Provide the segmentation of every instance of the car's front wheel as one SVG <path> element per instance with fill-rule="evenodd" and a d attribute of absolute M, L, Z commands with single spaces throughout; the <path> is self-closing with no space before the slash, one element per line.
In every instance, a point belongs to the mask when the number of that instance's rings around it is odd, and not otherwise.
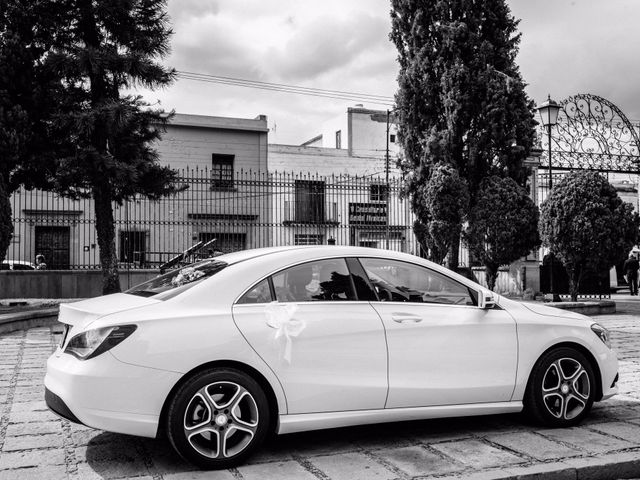
<path fill-rule="evenodd" d="M 245 373 L 234 369 L 225 368 L 202 371 L 185 382 L 178 390 L 170 401 L 167 417 L 167 431 L 170 442 L 179 454 L 189 461 L 205 469 L 228 468 L 239 464 L 251 454 L 264 438 L 270 423 L 270 416 L 267 398 L 258 383 Z"/>
<path fill-rule="evenodd" d="M 532 372 L 525 397 L 525 411 L 531 415 L 534 420 L 545 425 L 555 427 L 565 427 L 577 424 L 587 415 L 594 401 L 596 389 L 595 378 L 591 364 L 585 356 L 573 348 L 561 347 L 545 353 L 537 362 Z"/>

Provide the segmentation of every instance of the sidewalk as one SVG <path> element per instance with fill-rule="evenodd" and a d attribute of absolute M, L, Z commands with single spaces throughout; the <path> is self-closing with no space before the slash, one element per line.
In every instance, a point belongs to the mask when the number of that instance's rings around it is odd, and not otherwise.
<path fill-rule="evenodd" d="M 46 360 L 59 340 L 59 326 L 42 327 L 0 335 L 0 480 L 59 479 L 137 479 L 141 480 L 216 479 L 254 479 L 331 480 L 444 478 L 449 479 L 612 479 L 640 477 L 640 312 L 640 302 L 636 297 L 618 299 L 621 313 L 595 317 L 611 331 L 613 343 L 619 353 L 621 368 L 620 395 L 595 405 L 589 418 L 580 426 L 569 429 L 544 429 L 524 423 L 518 414 L 399 423 L 294 434 L 275 438 L 245 465 L 236 469 L 214 472 L 200 472 L 179 458 L 165 440 L 152 440 L 97 431 L 63 420 L 48 411 L 44 403 L 42 382 Z"/>

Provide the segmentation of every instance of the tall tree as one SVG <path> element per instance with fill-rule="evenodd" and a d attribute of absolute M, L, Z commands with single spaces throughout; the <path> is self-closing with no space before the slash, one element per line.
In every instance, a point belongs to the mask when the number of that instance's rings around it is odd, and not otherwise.
<path fill-rule="evenodd" d="M 540 245 L 538 226 L 539 215 L 537 207 L 524 188 L 520 187 L 513 179 L 494 176 L 483 179 L 481 183 L 476 203 L 472 209 L 469 219 L 469 225 L 464 234 L 469 250 L 485 265 L 488 288 L 494 290 L 499 267 L 510 263 L 526 255 Z"/>
<path fill-rule="evenodd" d="M 49 0 L 0 0 L 0 209 L 3 213 L 0 217 L 0 261 L 4 258 L 13 230 L 10 211 L 10 196 L 21 184 L 29 188 L 50 186 L 52 160 L 54 149 L 51 142 L 55 137 L 49 136 L 51 115 L 57 106 L 59 83 L 45 65 L 46 56 L 50 51 L 57 35 L 57 24 L 63 9 L 55 2 L 46 5 L 46 16 L 41 9 Z"/>
<path fill-rule="evenodd" d="M 399 122 L 399 136 L 404 150 L 398 164 L 406 175 L 406 187 L 415 212 L 419 212 L 420 190 L 429 180 L 437 164 L 449 164 L 456 168 L 468 186 L 473 205 L 482 179 L 491 175 L 510 176 L 523 186 L 526 180 L 526 170 L 522 165 L 533 144 L 535 134 L 532 104 L 524 92 L 524 84 L 515 61 L 520 36 L 517 32 L 517 24 L 504 0 L 391 0 L 392 31 L 390 37 L 397 47 L 400 68 L 396 98 Z M 450 267 L 457 267 L 459 236 L 449 247 Z M 430 218 L 418 218 L 428 224 Z"/>
<path fill-rule="evenodd" d="M 564 265 L 568 273 L 570 294 L 573 301 L 577 299 L 581 279 L 586 271 L 597 272 L 607 271 L 623 259 L 638 240 L 638 230 L 640 219 L 632 205 L 621 200 L 613 186 L 598 172 L 581 171 L 568 173 L 553 189 L 541 206 L 540 219 L 540 229 L 543 245 L 547 246 Z"/>
<path fill-rule="evenodd" d="M 116 256 L 113 202 L 121 203 L 139 194 L 155 199 L 176 191 L 177 171 L 159 165 L 157 152 L 152 148 L 152 142 L 160 137 L 160 129 L 168 117 L 160 110 L 151 109 L 139 96 L 123 95 L 122 90 L 140 85 L 150 88 L 169 86 L 175 76 L 175 70 L 160 65 L 159 61 L 168 54 L 171 31 L 166 12 L 166 0 L 57 0 L 65 6 L 65 15 L 57 30 L 63 32 L 56 40 L 53 51 L 47 56 L 47 64 L 60 79 L 64 88 L 53 134 L 67 141 L 57 152 L 55 188 L 61 195 L 72 197 L 90 196 L 94 200 L 97 232 L 103 276 L 103 294 L 120 291 Z"/>

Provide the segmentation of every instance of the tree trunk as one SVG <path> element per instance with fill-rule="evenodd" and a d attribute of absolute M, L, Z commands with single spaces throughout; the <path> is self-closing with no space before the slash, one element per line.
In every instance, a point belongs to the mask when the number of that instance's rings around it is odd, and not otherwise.
<path fill-rule="evenodd" d="M 458 230 L 452 237 L 451 245 L 450 246 L 449 251 L 447 268 L 455 272 L 459 264 L 459 257 L 460 235 L 460 230 Z"/>
<path fill-rule="evenodd" d="M 569 292 L 571 297 L 571 301 L 575 302 L 577 299 L 579 291 L 579 287 L 581 278 L 582 268 L 580 267 L 574 267 L 569 270 L 568 268 L 569 286 Z"/>
<path fill-rule="evenodd" d="M 486 279 L 488 287 L 491 291 L 495 291 L 496 280 L 497 280 L 499 266 L 495 265 L 485 265 L 485 269 Z"/>
<path fill-rule="evenodd" d="M 97 188 L 94 190 L 96 221 L 96 226 L 103 276 L 103 295 L 121 292 L 119 279 L 117 258 L 115 244 L 115 230 L 111 197 L 107 189 Z"/>
<path fill-rule="evenodd" d="M 4 259 L 8 248 L 11 242 L 11 238 L 14 230 L 13 227 L 11 206 L 7 187 L 2 176 L 0 176 L 0 262 Z"/>

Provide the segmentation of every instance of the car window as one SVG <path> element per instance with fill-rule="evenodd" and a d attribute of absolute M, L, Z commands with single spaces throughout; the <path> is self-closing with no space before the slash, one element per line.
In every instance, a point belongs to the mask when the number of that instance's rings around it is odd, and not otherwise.
<path fill-rule="evenodd" d="M 0 265 L 0 270 L 10 270 L 10 264 L 7 262 L 2 262 Z"/>
<path fill-rule="evenodd" d="M 165 300 L 172 297 L 172 293 L 181 293 L 203 280 L 210 277 L 226 267 L 228 263 L 218 260 L 208 260 L 185 267 L 173 270 L 129 289 L 125 293 L 146 297 L 150 297 L 158 295 L 158 299 Z"/>
<path fill-rule="evenodd" d="M 346 263 L 344 259 L 331 259 L 311 262 L 289 268 L 277 274 L 273 275 L 272 279 L 277 301 L 284 302 L 330 301 L 356 300 L 352 283 Z"/>
<path fill-rule="evenodd" d="M 271 291 L 270 289 L 268 280 L 265 279 L 259 283 L 247 292 L 239 299 L 237 303 L 240 304 L 268 303 L 272 301 Z"/>
<path fill-rule="evenodd" d="M 347 258 L 346 260 L 353 280 L 357 295 L 358 300 L 363 301 L 377 301 L 378 299 L 376 293 L 364 270 L 357 258 Z"/>
<path fill-rule="evenodd" d="M 447 276 L 425 267 L 400 261 L 368 258 L 362 258 L 361 262 L 369 278 L 375 289 L 380 301 L 409 302 L 466 305 L 476 305 L 475 297 L 471 293 L 469 288 Z"/>

